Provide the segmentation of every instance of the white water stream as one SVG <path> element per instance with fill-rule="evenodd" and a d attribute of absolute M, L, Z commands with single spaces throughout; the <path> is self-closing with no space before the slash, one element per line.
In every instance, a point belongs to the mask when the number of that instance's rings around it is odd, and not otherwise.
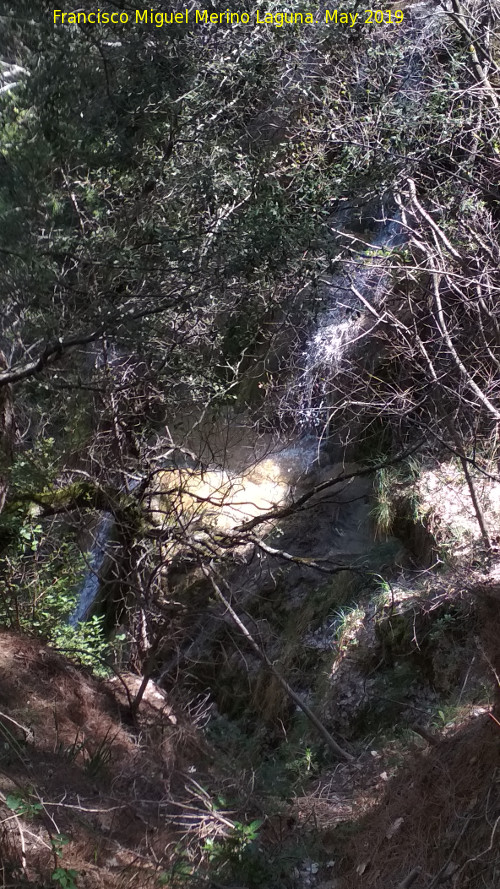
<path fill-rule="evenodd" d="M 356 246 L 364 245 L 364 252 L 348 264 L 348 271 L 335 275 L 330 281 L 322 283 L 322 296 L 327 308 L 316 321 L 316 330 L 309 340 L 303 353 L 303 372 L 298 384 L 300 390 L 299 407 L 302 427 L 306 429 L 316 429 L 322 425 L 327 404 L 327 382 L 334 372 L 341 369 L 343 358 L 355 348 L 362 345 L 362 341 L 368 334 L 365 322 L 367 311 L 361 295 L 374 309 L 378 308 L 387 286 L 388 272 L 383 262 L 384 254 L 405 241 L 398 220 L 391 218 L 379 224 L 376 232 L 369 243 L 365 240 L 359 242 Z M 355 236 L 349 236 L 356 243 Z"/>
<path fill-rule="evenodd" d="M 95 533 L 88 566 L 84 579 L 79 591 L 77 605 L 68 620 L 70 626 L 76 627 L 79 622 L 85 621 L 97 596 L 100 584 L 100 574 L 106 554 L 107 545 L 114 526 L 114 518 L 106 513 L 100 520 Z"/>

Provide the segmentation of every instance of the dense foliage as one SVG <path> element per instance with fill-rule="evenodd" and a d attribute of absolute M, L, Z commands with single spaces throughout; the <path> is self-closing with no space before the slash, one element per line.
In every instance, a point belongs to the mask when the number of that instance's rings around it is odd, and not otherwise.
<path fill-rule="evenodd" d="M 492 31 L 493 9 L 480 17 L 471 4 L 466 16 L 458 2 L 449 10 L 408 10 L 403 24 L 349 29 L 324 24 L 287 26 L 184 24 L 54 24 L 52 6 L 26 1 L 7 8 L 3 17 L 5 86 L 1 95 L 0 249 L 2 253 L 3 441 L 3 487 L 10 485 L 2 532 L 9 557 L 25 562 L 25 547 L 41 527 L 71 549 L 78 512 L 110 511 L 117 523 L 117 543 L 129 552 L 123 568 L 135 607 L 160 586 L 158 563 L 165 559 L 145 516 L 147 486 L 169 454 L 224 463 L 224 447 L 217 454 L 212 435 L 245 411 L 245 422 L 283 428 L 304 425 L 304 380 L 316 427 L 346 440 L 370 438 L 374 428 L 385 449 L 424 439 L 457 452 L 466 470 L 471 440 L 487 442 L 498 417 L 498 146 L 497 49 Z M 365 289 L 365 324 L 359 349 L 340 367 L 322 361 L 304 377 L 301 361 L 310 326 L 332 296 L 324 281 L 331 275 L 352 291 L 360 256 L 386 291 L 380 303 L 380 286 Z M 377 248 L 376 234 L 387 215 L 399 221 L 400 236 L 396 247 Z M 186 531 L 170 521 L 169 532 L 180 543 Z M 46 547 L 46 558 L 59 557 L 59 544 Z"/>
<path fill-rule="evenodd" d="M 7 0 L 1 5 L 0 114 L 0 625 L 40 637 L 101 675 L 125 667 L 140 675 L 126 715 L 134 723 L 150 676 L 168 685 L 190 724 L 208 719 L 207 743 L 219 751 L 219 779 L 231 788 L 226 798 L 188 779 L 193 821 L 169 818 L 186 829 L 183 843 L 148 859 L 157 885 L 201 884 L 290 887 L 305 849 L 276 841 L 276 854 L 261 855 L 265 820 L 257 817 L 249 796 L 274 790 L 288 800 L 319 770 L 324 750 L 352 761 L 329 733 L 336 716 L 319 720 L 295 687 L 312 688 L 322 695 L 333 662 L 312 645 L 304 656 L 301 639 L 327 627 L 341 661 L 365 615 L 352 599 L 362 580 L 370 594 L 393 597 L 389 616 L 380 621 L 379 700 L 397 698 L 412 671 L 424 670 L 413 649 L 405 616 L 393 615 L 394 591 L 383 575 L 399 559 L 398 542 L 385 541 L 397 521 L 420 524 L 418 478 L 422 466 L 455 459 L 470 498 L 485 552 L 491 557 L 496 537 L 476 489 L 480 478 L 497 483 L 500 406 L 500 128 L 498 12 L 493 1 L 453 0 L 405 7 L 403 23 L 365 24 L 354 0 L 343 9 L 360 17 L 355 27 L 327 24 L 322 10 L 314 24 L 259 25 L 248 0 L 236 0 L 231 11 L 248 12 L 251 23 L 54 23 L 54 7 L 45 0 Z M 377 466 L 374 554 L 357 552 L 349 562 L 310 558 L 310 544 L 330 506 L 316 497 L 333 490 L 332 478 L 307 473 L 274 509 L 237 475 L 276 438 L 287 444 L 305 431 L 327 465 L 331 453 Z M 431 652 L 461 640 L 468 614 L 457 609 L 440 614 L 425 640 Z M 56 831 L 52 883 L 75 887 L 77 871 L 61 866 L 60 831 Z M 69 753 L 99 768 L 108 764 L 108 736 L 95 753 L 75 742 Z M 343 330 L 339 349 L 310 347 L 329 323 Z M 90 620 L 73 619 L 82 586 L 92 590 L 94 613 Z M 36 814 L 30 791 L 6 803 L 16 815 Z M 220 712 L 203 714 L 206 686 L 216 687 Z M 250 775 L 227 778 L 235 760 L 248 756 Z M 340 472 L 345 484 L 365 482 L 371 469 Z M 275 0 L 256 4 L 263 15 L 283 12 Z M 326 746 L 310 746 L 304 716 Z M 105 9 L 130 13 L 129 3 L 112 1 Z M 229 624 L 245 638 L 230 649 Z M 370 481 L 351 500 L 367 504 Z M 398 658 L 405 662 L 397 677 L 386 678 Z M 230 530 L 216 519 L 233 508 Z M 296 611 L 288 611 L 279 598 L 295 598 Z M 83 0 L 79 13 L 95 11 L 95 3 Z"/>

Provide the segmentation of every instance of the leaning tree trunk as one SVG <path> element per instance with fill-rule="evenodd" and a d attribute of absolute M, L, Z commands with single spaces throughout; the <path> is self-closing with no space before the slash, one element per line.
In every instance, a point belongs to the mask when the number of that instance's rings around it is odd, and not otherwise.
<path fill-rule="evenodd" d="M 8 385 L 0 388 L 0 513 L 2 510 L 7 496 L 8 480 L 8 471 L 12 462 L 13 454 L 14 426 L 14 414 L 11 387 Z M 4 353 L 0 350 L 0 370 L 7 370 L 8 366 Z"/>

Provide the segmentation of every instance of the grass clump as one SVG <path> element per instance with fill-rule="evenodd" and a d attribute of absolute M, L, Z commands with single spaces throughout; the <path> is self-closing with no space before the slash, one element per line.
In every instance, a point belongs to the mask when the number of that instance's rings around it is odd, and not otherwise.
<path fill-rule="evenodd" d="M 411 459 L 398 465 L 378 470 L 375 475 L 374 486 L 374 495 L 375 501 L 371 513 L 374 525 L 375 537 L 383 538 L 392 534 L 397 534 L 398 522 L 403 518 L 408 522 L 416 524 L 421 523 L 423 519 L 421 503 L 415 485 L 420 473 L 420 466 L 418 462 Z"/>

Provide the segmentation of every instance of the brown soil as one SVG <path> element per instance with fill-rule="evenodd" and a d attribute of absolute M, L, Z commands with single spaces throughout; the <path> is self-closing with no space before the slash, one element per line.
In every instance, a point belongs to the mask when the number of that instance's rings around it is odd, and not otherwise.
<path fill-rule="evenodd" d="M 165 850 L 173 840 L 173 831 L 167 824 L 172 786 L 182 778 L 182 769 L 201 759 L 201 746 L 195 730 L 182 714 L 176 716 L 158 691 L 148 690 L 135 726 L 127 717 L 128 697 L 136 692 L 140 681 L 130 674 L 112 681 L 98 681 L 41 643 L 8 631 L 0 631 L 0 886 L 11 887 L 55 885 L 49 879 L 56 867 L 76 870 L 77 888 L 157 885 L 165 860 Z M 67 838 L 59 858 L 52 850 L 59 834 Z M 16 817 L 12 809 L 13 796 L 23 808 Z"/>
<path fill-rule="evenodd" d="M 397 889 L 411 885 L 415 889 L 428 889 L 443 884 L 459 889 L 498 886 L 497 877 L 499 851 L 497 834 L 500 793 L 498 785 L 498 772 L 500 765 L 500 727 L 487 715 L 481 714 L 448 737 L 407 759 L 395 778 L 387 783 L 383 797 L 357 824 L 353 837 L 344 848 L 344 872 L 343 889 Z"/>

